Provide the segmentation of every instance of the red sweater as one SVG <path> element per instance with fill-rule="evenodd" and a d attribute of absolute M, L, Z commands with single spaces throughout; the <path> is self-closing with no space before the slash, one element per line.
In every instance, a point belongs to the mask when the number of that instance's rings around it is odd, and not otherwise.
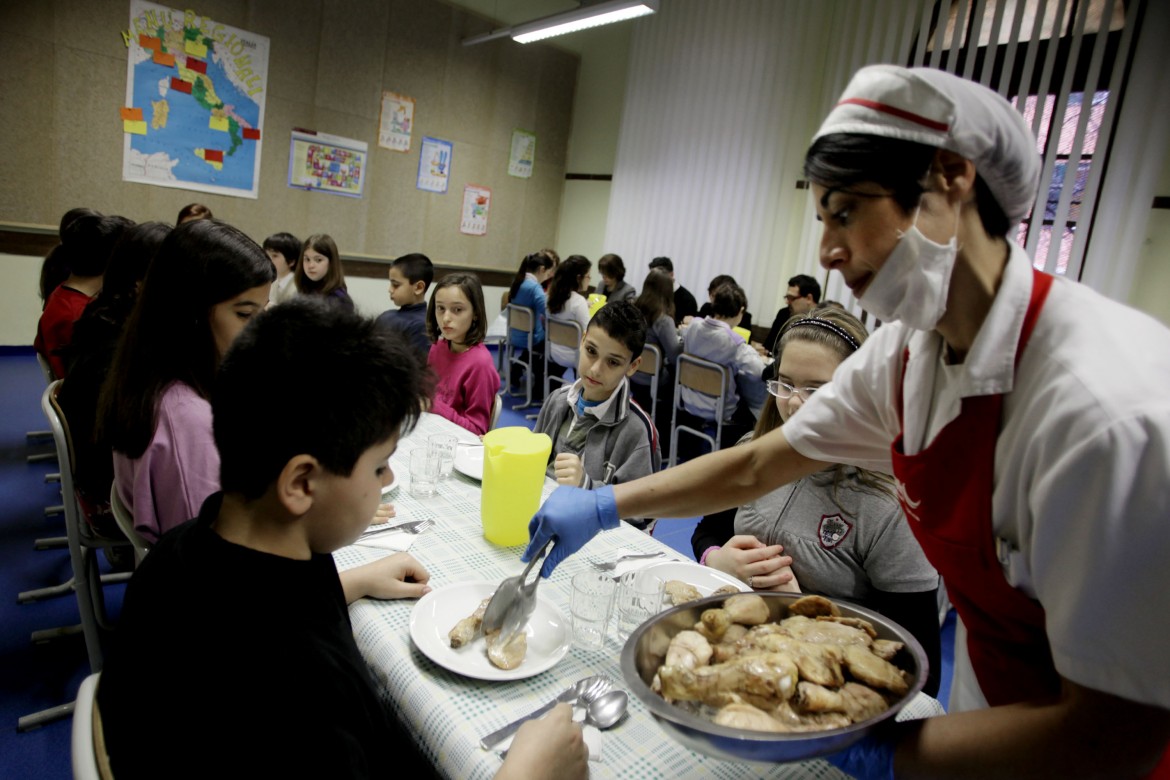
<path fill-rule="evenodd" d="M 489 351 L 481 342 L 462 353 L 453 353 L 445 340 L 441 339 L 431 346 L 428 357 L 428 363 L 437 375 L 438 381 L 431 411 L 444 417 L 476 434 L 481 435 L 487 432 L 494 398 L 500 387 L 500 379 Z"/>
<path fill-rule="evenodd" d="M 39 321 L 34 346 L 37 352 L 45 356 L 58 378 L 64 378 L 66 370 L 63 358 L 54 353 L 71 343 L 73 327 L 92 298 L 86 294 L 62 284 L 51 292 Z"/>

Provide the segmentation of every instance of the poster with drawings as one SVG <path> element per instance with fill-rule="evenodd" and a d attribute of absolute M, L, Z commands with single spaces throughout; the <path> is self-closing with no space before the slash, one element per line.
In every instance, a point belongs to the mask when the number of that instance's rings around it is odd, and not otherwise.
<path fill-rule="evenodd" d="M 487 223 L 491 197 L 491 192 L 490 188 L 470 184 L 465 186 L 464 192 L 460 232 L 469 235 L 481 236 L 487 233 Z"/>
<path fill-rule="evenodd" d="M 415 99 L 390 92 L 383 92 L 380 118 L 379 143 L 380 147 L 400 152 L 409 152 L 411 145 L 411 137 Z"/>
<path fill-rule="evenodd" d="M 420 190 L 442 194 L 447 192 L 451 166 L 453 149 L 452 142 L 430 137 L 424 137 L 421 146 L 416 188 Z"/>
<path fill-rule="evenodd" d="M 525 178 L 531 178 L 533 169 L 535 154 L 536 134 L 519 129 L 514 129 L 512 136 L 511 146 L 508 169 L 508 174 L 514 177 Z"/>

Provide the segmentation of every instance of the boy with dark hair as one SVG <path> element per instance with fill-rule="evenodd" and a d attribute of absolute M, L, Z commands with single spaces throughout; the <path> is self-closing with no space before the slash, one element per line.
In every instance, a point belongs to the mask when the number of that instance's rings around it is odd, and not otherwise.
<path fill-rule="evenodd" d="M 277 272 L 277 279 L 271 286 L 269 299 L 271 305 L 286 302 L 296 296 L 295 273 L 302 249 L 302 242 L 290 233 L 280 232 L 270 236 L 264 240 L 262 247 L 273 262 Z"/>
<path fill-rule="evenodd" d="M 692 293 L 679 283 L 674 291 L 674 318 L 676 326 L 682 323 L 685 318 L 696 316 L 698 309 L 697 302 Z M 672 280 L 678 282 L 675 278 L 673 264 L 670 258 L 662 256 L 654 258 L 649 264 L 650 270 L 660 269 L 669 274 Z"/>
<path fill-rule="evenodd" d="M 429 390 L 424 369 L 409 346 L 371 321 L 327 302 L 301 297 L 257 315 L 235 342 L 220 367 L 211 399 L 223 490 L 206 499 L 198 518 L 166 533 L 139 567 L 127 589 L 120 623 L 100 681 L 96 702 L 113 773 L 117 778 L 243 776 L 391 777 L 403 769 L 431 770 L 381 702 L 354 639 L 346 605 L 360 598 L 415 598 L 427 592 L 428 572 L 404 552 L 338 574 L 331 552 L 357 539 L 393 476 L 387 462 L 401 435 L 415 424 Z M 568 762 L 584 750 L 567 709 L 537 725 L 510 771 L 523 774 L 529 760 L 548 767 L 559 754 Z"/>
<path fill-rule="evenodd" d="M 392 302 L 399 308 L 386 311 L 378 317 L 378 322 L 401 331 L 425 360 L 431 345 L 426 329 L 426 292 L 434 277 L 433 265 L 428 257 L 420 253 L 410 253 L 394 260 L 388 273 L 390 284 L 389 292 Z"/>
<path fill-rule="evenodd" d="M 633 375 L 639 366 L 645 341 L 646 323 L 634 304 L 622 301 L 605 305 L 592 318 L 582 339 L 576 382 L 561 387 L 549 396 L 541 408 L 534 430 L 548 434 L 554 440 L 547 474 L 561 484 L 587 488 L 630 481 L 657 471 L 660 465 L 660 453 L 656 430 L 650 417 L 632 399 L 628 378 Z M 649 531 L 654 521 L 650 519 L 626 518 L 636 527 Z"/>

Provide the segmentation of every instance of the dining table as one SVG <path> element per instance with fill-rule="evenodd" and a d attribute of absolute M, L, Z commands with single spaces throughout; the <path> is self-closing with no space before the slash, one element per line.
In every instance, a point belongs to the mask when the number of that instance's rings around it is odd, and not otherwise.
<path fill-rule="evenodd" d="M 361 599 L 350 606 L 350 616 L 356 641 L 383 700 L 442 777 L 466 779 L 491 778 L 503 762 L 496 750 L 481 749 L 479 738 L 550 701 L 576 681 L 591 675 L 604 675 L 624 687 L 620 665 L 622 643 L 611 628 L 602 650 L 589 650 L 574 644 L 554 666 L 534 676 L 507 681 L 475 679 L 439 666 L 413 644 L 410 632 L 412 612 L 419 601 Z M 387 495 L 399 518 L 435 521 L 427 531 L 411 538 L 409 553 L 426 567 L 433 590 L 473 581 L 497 582 L 521 572 L 523 546 L 500 547 L 484 539 L 480 508 L 482 490 L 480 482 L 456 471 L 439 483 L 437 494 L 420 499 L 410 493 L 407 463 L 412 449 L 425 445 L 432 434 L 455 434 L 464 446 L 481 446 L 478 437 L 440 416 L 424 413 L 411 431 L 400 440 L 390 462 L 397 486 Z M 631 695 L 627 717 L 600 735 L 600 753 L 589 765 L 591 778 L 817 778 L 833 780 L 847 777 L 822 759 L 786 764 L 766 764 L 723 760 L 692 751 L 668 735 L 637 698 Z M 619 528 L 598 534 L 581 551 L 563 561 L 538 590 L 568 618 L 572 576 L 590 567 L 590 559 L 612 560 L 624 552 L 661 552 L 666 560 L 694 561 L 624 522 Z M 394 552 L 357 543 L 334 553 L 339 570 L 355 567 Z M 943 712 L 937 701 L 920 693 L 902 712 L 898 719 L 929 717 Z M 541 501 L 551 493 L 557 483 L 545 477 Z"/>

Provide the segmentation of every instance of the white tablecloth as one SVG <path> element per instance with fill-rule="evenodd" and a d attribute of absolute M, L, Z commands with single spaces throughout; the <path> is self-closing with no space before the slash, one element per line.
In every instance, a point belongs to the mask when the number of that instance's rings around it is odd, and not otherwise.
<path fill-rule="evenodd" d="M 525 681 L 489 682 L 467 678 L 436 665 L 414 647 L 409 635 L 410 614 L 416 601 L 376 601 L 364 598 L 349 608 L 357 644 L 369 664 L 382 697 L 413 732 L 415 740 L 443 776 L 453 778 L 490 778 L 502 764 L 495 752 L 479 749 L 478 738 L 549 701 L 579 678 L 601 673 L 621 684 L 620 644 L 612 633 L 603 651 L 587 651 L 575 646 L 554 668 Z M 417 538 L 409 552 L 427 567 L 433 587 L 474 580 L 498 581 L 520 572 L 522 547 L 502 548 L 490 544 L 481 536 L 479 483 L 457 473 L 441 484 L 438 496 L 422 500 L 409 496 L 408 452 L 433 433 L 455 433 L 468 442 L 476 437 L 439 416 L 426 414 L 412 434 L 401 442 L 391 461 L 400 485 L 389 497 L 399 511 L 411 519 L 434 518 L 437 526 Z M 628 717 L 603 735 L 601 759 L 590 764 L 592 778 L 839 778 L 846 777 L 822 760 L 783 765 L 725 762 L 688 750 L 668 736 L 636 698 L 631 697 Z M 626 524 L 597 536 L 579 553 L 563 562 L 539 590 L 569 615 L 570 580 L 593 557 L 613 559 L 619 550 L 666 551 L 672 559 L 690 560 Z M 340 569 L 346 569 L 392 553 L 355 545 L 334 554 Z M 911 717 L 926 717 L 943 712 L 936 701 L 922 695 L 902 713 Z M 546 479 L 544 497 L 556 486 Z"/>

